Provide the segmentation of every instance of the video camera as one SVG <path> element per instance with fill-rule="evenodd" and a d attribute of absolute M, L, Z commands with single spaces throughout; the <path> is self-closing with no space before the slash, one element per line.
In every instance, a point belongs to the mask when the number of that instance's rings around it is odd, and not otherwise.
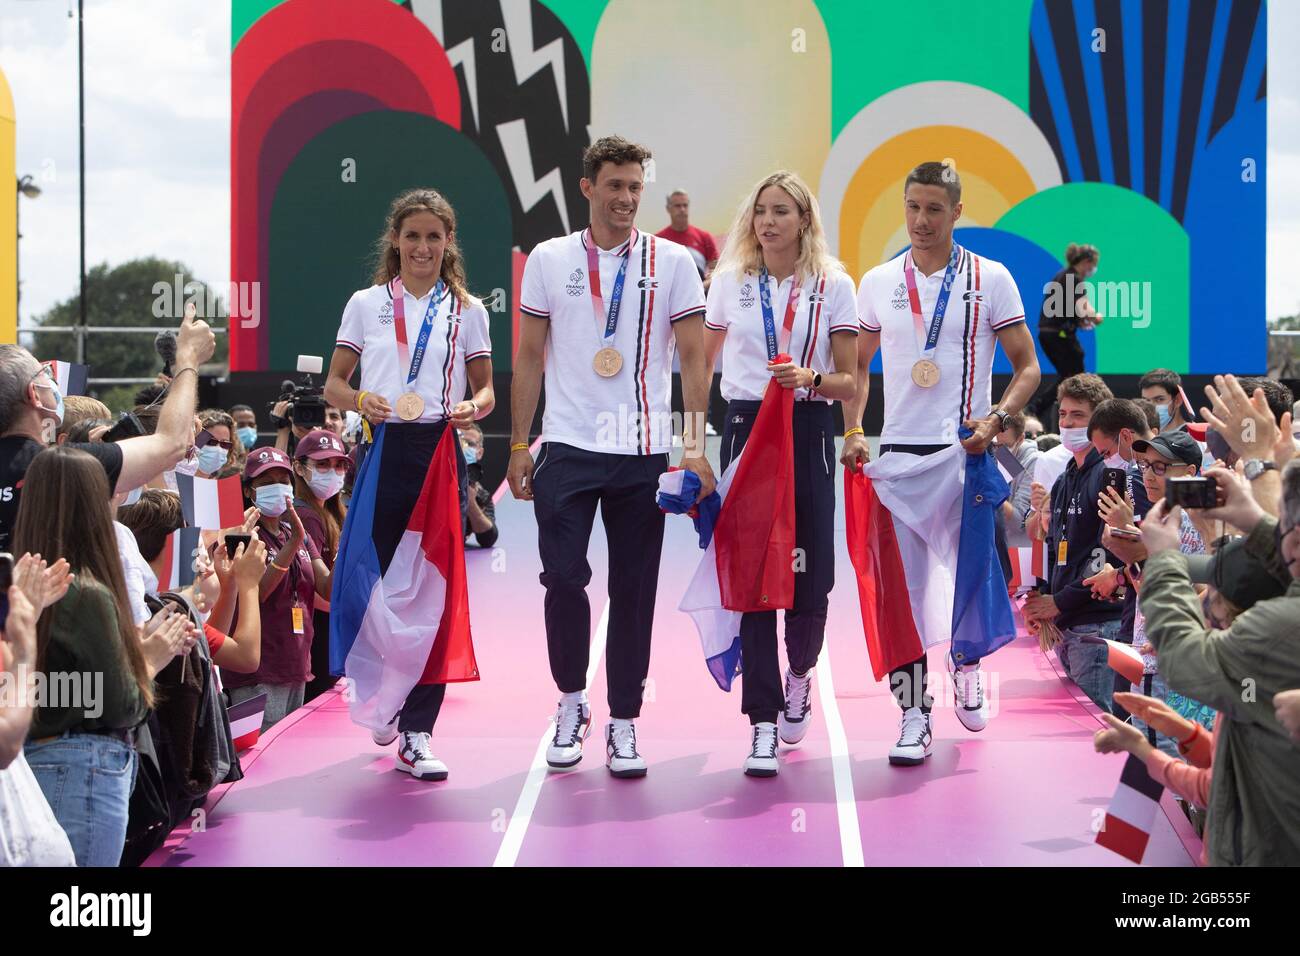
<path fill-rule="evenodd" d="M 292 424 L 305 428 L 323 428 L 325 424 L 326 401 L 323 396 L 323 387 L 314 385 L 312 381 L 312 374 L 321 374 L 324 361 L 320 356 L 298 355 L 297 371 L 304 373 L 301 384 L 296 384 L 291 380 L 286 380 L 282 383 L 280 396 L 274 401 L 267 404 L 272 409 L 277 403 L 285 401 L 290 403 L 285 416 Z"/>

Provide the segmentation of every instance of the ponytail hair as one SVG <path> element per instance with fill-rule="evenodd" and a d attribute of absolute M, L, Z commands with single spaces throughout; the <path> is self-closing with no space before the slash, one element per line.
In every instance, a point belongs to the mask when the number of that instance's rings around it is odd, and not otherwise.
<path fill-rule="evenodd" d="M 450 203 L 436 189 L 416 188 L 399 195 L 393 202 L 387 216 L 385 227 L 375 243 L 376 267 L 372 277 L 373 284 L 386 284 L 400 274 L 400 253 L 392 244 L 399 234 L 405 219 L 414 213 L 427 212 L 437 216 L 443 223 L 448 234 L 439 275 L 462 306 L 468 306 L 471 295 L 468 289 L 464 258 L 456 238 L 456 214 Z"/>

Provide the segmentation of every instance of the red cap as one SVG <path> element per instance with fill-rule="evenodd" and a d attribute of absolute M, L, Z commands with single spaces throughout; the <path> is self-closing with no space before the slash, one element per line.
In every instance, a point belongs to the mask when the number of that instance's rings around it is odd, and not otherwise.
<path fill-rule="evenodd" d="M 281 468 L 292 473 L 292 463 L 285 453 L 273 447 L 261 447 L 253 450 L 248 455 L 244 471 L 244 480 L 251 480 L 271 468 Z"/>
<path fill-rule="evenodd" d="M 299 459 L 317 459 L 348 458 L 348 452 L 342 441 L 334 432 L 323 429 L 314 429 L 298 441 L 295 450 L 295 457 Z"/>

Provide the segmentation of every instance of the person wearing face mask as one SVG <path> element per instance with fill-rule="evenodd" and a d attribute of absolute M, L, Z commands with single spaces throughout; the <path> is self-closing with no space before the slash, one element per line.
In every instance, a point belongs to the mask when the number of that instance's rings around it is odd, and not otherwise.
<path fill-rule="evenodd" d="M 295 494 L 294 507 L 298 513 L 308 538 L 313 542 L 325 565 L 333 571 L 346 511 L 341 494 L 350 464 L 347 450 L 337 435 L 330 429 L 315 429 L 305 433 L 296 445 L 293 480 Z M 305 701 L 309 701 L 335 685 L 338 678 L 329 671 L 329 601 L 327 596 L 318 596 L 315 608 L 311 663 L 313 677 L 305 690 Z"/>
<path fill-rule="evenodd" d="M 318 598 L 328 598 L 332 581 L 332 570 L 324 563 L 314 542 L 308 537 L 293 503 L 293 462 L 279 449 L 261 448 L 249 455 L 243 476 L 245 496 L 260 514 L 255 533 L 266 546 L 266 568 L 259 587 L 262 629 L 260 661 L 257 670 L 248 674 L 223 672 L 222 679 L 232 705 L 264 693 L 267 697 L 262 726 L 262 733 L 304 703 L 305 687 L 311 676 L 311 653 L 314 628 L 314 612 Z"/>
<path fill-rule="evenodd" d="M 1045 375 L 1028 407 L 1041 418 L 1051 413 L 1056 386 L 1065 379 L 1084 371 L 1084 349 L 1077 336 L 1077 330 L 1090 330 L 1103 321 L 1091 306 L 1085 282 L 1096 272 L 1100 254 L 1095 246 L 1083 244 L 1069 244 L 1065 254 L 1065 265 L 1044 288 L 1044 296 L 1038 324 L 1038 339 L 1044 353 L 1056 368 L 1057 376 L 1054 380 Z"/>
<path fill-rule="evenodd" d="M 249 405 L 240 404 L 230 407 L 230 414 L 235 425 L 235 430 L 246 452 L 255 447 L 258 439 L 258 433 L 256 415 L 253 409 Z"/>
<path fill-rule="evenodd" d="M 1105 459 L 1089 439 L 1089 423 L 1096 408 L 1113 395 L 1098 375 L 1084 373 L 1065 379 L 1057 389 L 1061 443 L 1071 452 L 1071 459 L 1049 492 L 1036 482 L 1031 498 L 1036 510 L 1026 525 L 1032 537 L 1046 542 L 1049 579 L 1045 592 L 1030 595 L 1023 608 L 1026 622 L 1033 630 L 1050 621 L 1060 630 L 1061 639 L 1055 652 L 1068 677 L 1103 711 L 1111 710 L 1112 684 L 1105 645 L 1084 640 L 1091 637 L 1118 640 L 1123 607 L 1120 602 L 1096 597 L 1085 580 L 1103 570 L 1106 564 L 1118 567 L 1121 563 L 1102 544 L 1103 521 L 1097 503 L 1106 479 Z"/>
<path fill-rule="evenodd" d="M 496 542 L 499 534 L 495 521 L 495 510 L 491 494 L 483 485 L 483 457 L 485 449 L 482 430 L 476 425 L 462 431 L 460 437 L 467 468 L 468 490 L 464 530 L 466 537 L 473 533 L 480 548 L 491 548 Z"/>
<path fill-rule="evenodd" d="M 1189 421 L 1194 420 L 1194 413 L 1190 408 L 1181 384 L 1181 375 L 1169 369 L 1157 368 L 1146 372 L 1139 380 L 1138 387 L 1142 397 L 1152 402 L 1156 407 L 1160 425 L 1159 431 L 1185 427 Z"/>
<path fill-rule="evenodd" d="M 198 465 L 197 476 L 204 478 L 225 477 L 230 471 L 228 466 L 244 459 L 245 449 L 237 434 L 232 416 L 218 409 L 208 409 L 199 413 L 199 422 L 202 428 L 195 441 L 198 451 Z"/>

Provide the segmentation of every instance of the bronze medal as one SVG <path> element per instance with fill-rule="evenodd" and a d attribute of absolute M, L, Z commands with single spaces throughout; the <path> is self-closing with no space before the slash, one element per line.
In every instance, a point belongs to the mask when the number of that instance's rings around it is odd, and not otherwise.
<path fill-rule="evenodd" d="M 401 419 L 408 422 L 417 420 L 422 415 L 425 405 L 424 401 L 416 392 L 406 392 L 399 397 L 395 404 L 395 410 Z"/>
<path fill-rule="evenodd" d="M 609 378 L 618 374 L 623 366 L 623 360 L 621 354 L 615 349 L 611 347 L 601 348 L 596 354 L 593 363 L 594 370 L 602 377 Z"/>
<path fill-rule="evenodd" d="M 923 388 L 928 388 L 937 384 L 940 377 L 939 367 L 932 361 L 925 359 L 920 359 L 913 366 L 911 372 L 911 378 L 916 385 Z"/>

